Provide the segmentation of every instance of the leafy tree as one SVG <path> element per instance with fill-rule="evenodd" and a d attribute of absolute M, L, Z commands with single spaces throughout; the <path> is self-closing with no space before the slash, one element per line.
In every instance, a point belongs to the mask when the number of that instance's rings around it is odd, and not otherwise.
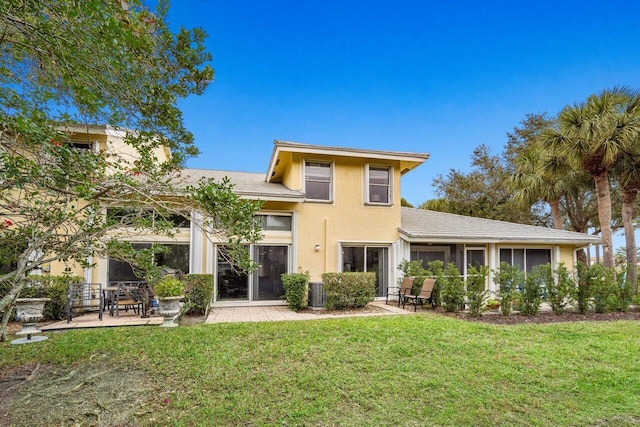
<path fill-rule="evenodd" d="M 0 300 L 0 312 L 3 316 L 0 336 L 6 340 L 5 329 L 15 300 L 25 286 L 27 275 L 42 264 L 57 261 L 88 263 L 90 258 L 122 253 L 120 242 L 132 234 L 157 233 L 171 236 L 175 230 L 169 215 L 201 211 L 189 219 L 237 249 L 240 241 L 257 239 L 260 230 L 254 226 L 253 214 L 260 204 L 239 199 L 233 192 L 233 184 L 228 181 L 191 183 L 179 174 L 185 158 L 197 153 L 191 133 L 185 128 L 178 105 L 180 99 L 203 92 L 213 77 L 213 70 L 207 63 L 211 57 L 204 47 L 205 34 L 199 28 L 171 33 L 165 20 L 168 6 L 162 1 L 153 13 L 137 0 L 124 2 L 101 0 L 44 2 L 17 0 L 6 0 L 0 3 L 0 165 L 0 263 L 13 266 L 0 274 L 0 287 L 6 291 Z M 104 208 L 124 206 L 132 210 L 125 222 L 116 222 L 104 215 Z M 102 138 L 101 151 L 79 149 L 77 144 L 91 140 Z M 103 141 L 107 134 L 121 138 L 126 150 L 118 150 Z"/>
<path fill-rule="evenodd" d="M 507 178 L 511 172 L 511 167 L 503 155 L 493 155 L 487 146 L 481 145 L 474 150 L 472 157 L 472 171 L 466 174 L 460 171 L 452 169 L 446 177 L 439 175 L 433 181 L 438 199 L 426 202 L 420 207 L 463 215 L 530 224 L 544 224 L 548 222 L 544 214 L 539 209 L 533 213 L 529 206 L 525 207 L 515 202 L 511 196 L 511 192 L 506 185 Z"/>

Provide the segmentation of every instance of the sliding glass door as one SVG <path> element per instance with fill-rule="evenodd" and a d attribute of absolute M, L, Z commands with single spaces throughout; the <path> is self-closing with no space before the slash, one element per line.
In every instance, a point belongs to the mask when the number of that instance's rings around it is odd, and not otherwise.
<path fill-rule="evenodd" d="M 224 255 L 222 251 L 217 251 L 217 296 L 216 300 L 221 301 L 248 301 L 249 282 L 247 273 L 238 271 Z"/>
<path fill-rule="evenodd" d="M 252 260 L 257 264 L 257 268 L 250 275 L 240 272 L 218 251 L 217 266 L 217 296 L 216 301 L 280 301 L 284 293 L 281 275 L 289 271 L 289 246 L 256 245 L 252 247 L 251 254 Z"/>
<path fill-rule="evenodd" d="M 365 246 L 354 246 L 342 245 L 342 272 L 374 272 L 376 275 L 376 295 L 380 297 L 384 297 L 388 283 L 388 275 L 389 265 L 388 254 L 389 250 L 388 247 Z"/>
<path fill-rule="evenodd" d="M 254 259 L 257 263 L 258 267 L 254 274 L 253 291 L 253 301 L 278 300 L 284 295 L 284 290 L 281 278 L 281 275 L 288 272 L 288 246 L 256 246 L 254 249 Z"/>

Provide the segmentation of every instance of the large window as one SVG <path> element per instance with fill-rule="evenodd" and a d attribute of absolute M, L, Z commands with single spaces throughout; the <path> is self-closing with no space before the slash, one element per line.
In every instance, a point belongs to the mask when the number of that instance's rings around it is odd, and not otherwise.
<path fill-rule="evenodd" d="M 305 162 L 305 196 L 307 200 L 332 201 L 332 170 L 330 163 L 309 162 Z"/>
<path fill-rule="evenodd" d="M 551 249 L 537 249 L 515 248 L 502 248 L 500 251 L 500 263 L 505 262 L 511 265 L 517 266 L 526 272 L 530 272 L 535 266 L 544 265 L 551 262 Z"/>
<path fill-rule="evenodd" d="M 367 176 L 368 189 L 367 192 L 367 202 L 373 204 L 391 204 L 392 199 L 391 190 L 391 168 L 387 167 L 379 167 L 369 166 Z"/>
<path fill-rule="evenodd" d="M 169 269 L 181 271 L 183 273 L 189 273 L 189 244 L 162 244 L 167 248 L 166 252 L 156 254 L 154 259 L 155 265 L 168 267 Z M 133 281 L 144 280 L 144 272 L 137 269 L 127 262 L 111 258 L 108 259 L 108 282 L 119 281 Z M 151 247 L 151 243 L 134 243 L 131 245 L 134 250 L 147 249 Z"/>

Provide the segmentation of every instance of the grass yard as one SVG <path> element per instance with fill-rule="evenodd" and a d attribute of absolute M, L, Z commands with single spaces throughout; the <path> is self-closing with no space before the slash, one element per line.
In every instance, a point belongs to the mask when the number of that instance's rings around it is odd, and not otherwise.
<path fill-rule="evenodd" d="M 0 343 L 0 380 L 12 385 L 12 394 L 4 396 L 6 419 L 15 425 L 91 424 L 98 425 L 372 425 L 635 425 L 640 423 L 640 322 L 631 321 L 502 326 L 473 323 L 426 313 L 418 316 L 395 316 L 290 322 L 201 325 L 168 329 L 144 327 L 87 330 L 52 334 L 46 342 L 19 346 Z M 38 372 L 19 383 L 8 383 L 23 366 Z M 38 413 L 41 424 L 25 419 L 27 411 Z"/>

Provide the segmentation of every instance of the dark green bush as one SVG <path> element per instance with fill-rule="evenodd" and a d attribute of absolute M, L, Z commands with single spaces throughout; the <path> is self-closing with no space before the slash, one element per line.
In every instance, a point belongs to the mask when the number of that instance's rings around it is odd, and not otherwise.
<path fill-rule="evenodd" d="M 521 295 L 522 295 L 521 308 L 521 314 L 528 316 L 533 316 L 537 314 L 541 306 L 545 280 L 547 273 L 545 266 L 541 265 L 533 268 L 531 272 L 527 273 Z"/>
<path fill-rule="evenodd" d="M 188 274 L 184 276 L 185 288 L 185 305 L 188 305 L 187 313 L 197 315 L 206 315 L 213 295 L 214 281 L 213 275 L 209 274 Z"/>
<path fill-rule="evenodd" d="M 590 287 L 591 283 L 589 276 L 589 267 L 581 262 L 577 262 L 577 278 L 576 299 L 578 310 L 581 314 L 586 314 L 589 308 L 592 291 Z"/>
<path fill-rule="evenodd" d="M 445 272 L 444 281 L 441 292 L 442 303 L 445 311 L 451 312 L 455 312 L 461 309 L 464 305 L 465 291 L 464 282 L 457 267 L 453 263 L 449 263 Z"/>
<path fill-rule="evenodd" d="M 291 310 L 298 311 L 303 308 L 307 307 L 308 303 L 309 283 L 310 276 L 308 272 L 298 273 L 282 274 L 281 277 L 285 293 L 285 297 L 287 301 L 288 305 Z"/>
<path fill-rule="evenodd" d="M 544 272 L 543 276 L 545 291 L 545 298 L 552 308 L 553 313 L 558 314 L 562 314 L 567 306 L 574 300 L 575 284 L 571 277 L 569 272 L 563 263 L 560 263 L 555 271 L 552 271 L 551 265 L 547 264 L 541 267 Z"/>
<path fill-rule="evenodd" d="M 466 296 L 469 305 L 470 315 L 474 317 L 479 317 L 481 314 L 484 308 L 488 294 L 488 290 L 486 288 L 486 280 L 489 272 L 489 268 L 485 266 L 480 266 L 476 268 L 470 264 L 467 270 Z"/>
<path fill-rule="evenodd" d="M 45 304 L 43 313 L 45 320 L 63 320 L 66 316 L 66 309 L 68 288 L 70 283 L 84 282 L 83 277 L 75 276 L 64 275 L 60 276 L 30 276 L 28 284 L 19 295 L 20 298 L 49 298 L 52 300 Z"/>
<path fill-rule="evenodd" d="M 628 278 L 628 271 L 622 271 L 617 276 L 617 281 L 616 286 L 613 287 L 613 294 L 610 298 L 610 306 L 611 310 L 623 312 L 627 312 L 630 304 L 631 304 L 634 293 L 634 289 Z"/>
<path fill-rule="evenodd" d="M 343 273 L 326 273 L 322 274 L 323 286 L 326 296 L 325 305 L 328 309 L 341 309 L 357 307 L 363 307 L 373 299 L 375 295 L 375 289 L 376 275 L 372 272 L 345 272 Z"/>
<path fill-rule="evenodd" d="M 512 310 L 512 304 L 515 296 L 524 285 L 524 277 L 523 273 L 518 266 L 511 265 L 505 262 L 502 262 L 498 271 L 494 273 L 494 281 L 499 285 L 498 296 L 500 299 L 500 308 L 502 315 L 509 315 Z"/>
<path fill-rule="evenodd" d="M 589 268 L 587 277 L 593 298 L 593 303 L 596 313 L 604 313 L 610 310 L 611 300 L 614 296 L 616 284 L 614 282 L 613 272 L 600 264 L 594 264 Z"/>

